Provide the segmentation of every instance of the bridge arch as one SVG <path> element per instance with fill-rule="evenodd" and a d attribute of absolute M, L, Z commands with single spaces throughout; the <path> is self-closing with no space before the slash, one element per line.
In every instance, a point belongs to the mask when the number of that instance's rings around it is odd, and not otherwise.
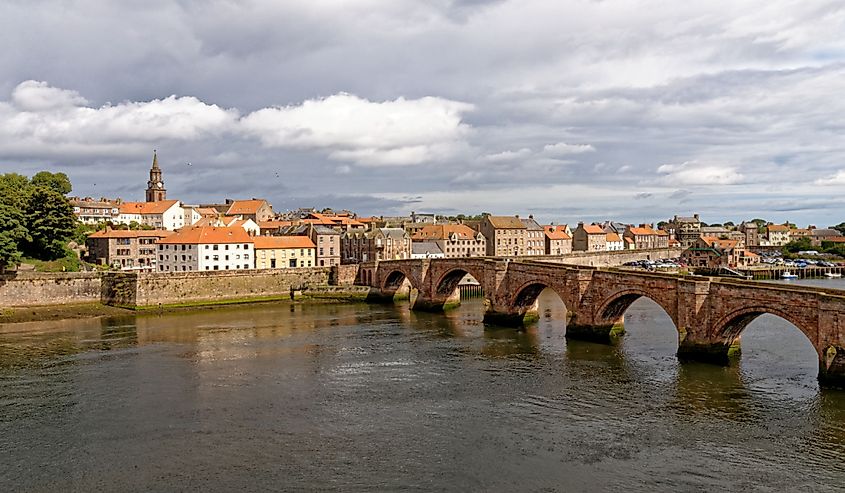
<path fill-rule="evenodd" d="M 574 304 L 562 293 L 560 289 L 549 283 L 539 280 L 531 280 L 522 284 L 518 289 L 514 290 L 514 293 L 509 302 L 510 306 L 519 310 L 527 310 L 531 308 L 542 291 L 547 288 L 552 290 L 561 300 L 568 311 L 575 308 Z"/>
<path fill-rule="evenodd" d="M 713 325 L 715 334 L 719 339 L 723 339 L 729 344 L 737 340 L 748 325 L 762 315 L 767 314 L 774 315 L 790 323 L 806 337 L 821 358 L 824 348 L 818 347 L 816 331 L 806 327 L 806 321 L 800 320 L 797 316 L 773 306 L 752 305 L 738 309 L 724 316 Z"/>
<path fill-rule="evenodd" d="M 482 289 L 486 291 L 484 284 L 484 278 L 483 273 L 471 267 L 465 266 L 461 267 L 455 267 L 447 270 L 442 273 L 434 284 L 434 290 L 437 295 L 444 296 L 452 295 L 460 282 L 466 275 L 470 275 L 478 282 L 482 285 Z"/>
<path fill-rule="evenodd" d="M 386 272 L 381 278 L 381 283 L 380 288 L 383 294 L 393 296 L 402 286 L 406 279 L 413 289 L 419 289 L 420 283 L 414 276 L 412 272 L 409 272 L 404 269 L 395 267 L 386 271 Z"/>
<path fill-rule="evenodd" d="M 595 313 L 595 319 L 598 324 L 607 323 L 619 323 L 623 318 L 625 313 L 632 304 L 637 300 L 644 297 L 652 301 L 659 306 L 671 319 L 676 330 L 678 330 L 677 306 L 669 305 L 666 300 L 660 296 L 641 289 L 632 288 L 614 292 L 601 303 Z"/>

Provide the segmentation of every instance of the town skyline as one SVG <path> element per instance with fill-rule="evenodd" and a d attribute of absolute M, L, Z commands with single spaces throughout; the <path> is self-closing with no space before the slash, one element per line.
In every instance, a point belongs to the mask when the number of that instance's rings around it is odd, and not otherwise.
<path fill-rule="evenodd" d="M 282 208 L 310 204 L 388 214 L 410 211 L 524 213 L 555 221 L 609 217 L 630 221 L 664 218 L 687 210 L 722 220 L 739 212 L 780 222 L 834 224 L 845 203 L 845 148 L 841 147 L 843 70 L 843 7 L 833 2 L 725 2 L 671 6 L 650 2 L 610 3 L 604 2 L 318 2 L 306 5 L 257 2 L 230 12 L 224 5 L 190 2 L 113 6 L 99 2 L 72 2 L 68 9 L 48 0 L 37 4 L 9 2 L 0 7 L 0 24 L 14 49 L 6 53 L 0 84 L 0 161 L 4 171 L 31 175 L 44 168 L 68 173 L 79 195 L 128 196 L 144 173 L 152 149 L 159 149 L 172 192 L 188 202 L 212 196 L 261 196 Z"/>

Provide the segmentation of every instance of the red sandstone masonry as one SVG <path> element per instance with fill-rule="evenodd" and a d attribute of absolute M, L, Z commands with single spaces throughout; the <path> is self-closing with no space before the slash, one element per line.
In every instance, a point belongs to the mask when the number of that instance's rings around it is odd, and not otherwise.
<path fill-rule="evenodd" d="M 487 308 L 485 318 L 496 323 L 519 324 L 525 315 L 536 309 L 534 303 L 541 290 L 548 287 L 558 293 L 573 318 L 567 325 L 567 336 L 580 332 L 590 337 L 607 336 L 614 330 L 621 330 L 625 311 L 637 298 L 644 296 L 653 300 L 664 309 L 673 321 L 679 333 L 679 357 L 726 363 L 730 347 L 749 323 L 761 314 L 770 313 L 784 318 L 803 332 L 816 349 L 820 364 L 820 378 L 845 384 L 845 291 L 785 286 L 768 283 L 728 280 L 624 270 L 572 266 L 546 262 L 483 258 L 389 261 L 378 263 L 371 285 L 381 291 L 383 297 L 390 297 L 406 279 L 418 292 L 413 309 L 436 310 L 457 302 L 454 293 L 458 280 L 468 273 L 478 280 L 484 292 Z"/>

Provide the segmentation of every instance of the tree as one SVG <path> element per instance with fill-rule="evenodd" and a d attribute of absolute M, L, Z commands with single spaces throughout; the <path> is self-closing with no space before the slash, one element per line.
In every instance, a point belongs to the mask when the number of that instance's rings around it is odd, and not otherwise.
<path fill-rule="evenodd" d="M 25 176 L 15 173 L 0 174 L 0 204 L 7 205 L 22 210 L 25 205 L 25 194 L 30 185 L 29 179 Z"/>
<path fill-rule="evenodd" d="M 802 237 L 791 241 L 782 247 L 785 253 L 796 253 L 800 251 L 805 251 L 812 250 L 813 248 L 811 241 L 809 237 Z"/>
<path fill-rule="evenodd" d="M 75 218 L 72 207 L 64 195 L 51 187 L 38 186 L 31 189 L 27 197 L 25 214 L 25 218 L 31 238 L 27 245 L 26 252 L 34 257 L 49 260 L 61 257 L 66 254 L 65 246 L 67 241 L 73 234 L 75 230 Z"/>
<path fill-rule="evenodd" d="M 47 171 L 41 171 L 32 177 L 31 182 L 32 185 L 37 187 L 42 186 L 52 189 L 64 195 L 69 194 L 72 190 L 72 186 L 69 179 L 65 173 L 51 173 Z"/>
<path fill-rule="evenodd" d="M 842 234 L 845 235 L 845 222 L 842 222 L 832 227 L 830 228 L 838 231 Z"/>
<path fill-rule="evenodd" d="M 0 272 L 10 266 L 15 266 L 19 264 L 22 256 L 21 247 L 22 243 L 30 239 L 28 232 L 24 225 L 24 219 L 20 211 L 13 207 L 4 204 L 0 204 Z"/>

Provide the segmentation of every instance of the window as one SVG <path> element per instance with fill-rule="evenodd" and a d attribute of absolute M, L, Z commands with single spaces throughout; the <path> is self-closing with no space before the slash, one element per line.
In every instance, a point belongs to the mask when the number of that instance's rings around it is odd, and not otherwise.
<path fill-rule="evenodd" d="M 244 260 L 249 259 L 249 254 L 244 254 L 244 259 L 246 259 Z"/>
<path fill-rule="evenodd" d="M 217 250 L 219 249 L 219 245 L 215 244 L 214 246 L 213 244 L 213 250 Z"/>
<path fill-rule="evenodd" d="M 225 255 L 225 260 L 228 261 L 229 259 L 229 255 Z"/>
<path fill-rule="evenodd" d="M 215 265 L 213 266 L 213 270 L 219 270 L 219 266 Z"/>
<path fill-rule="evenodd" d="M 319 254 L 321 257 L 324 253 L 323 249 L 321 246 L 319 249 Z"/>
<path fill-rule="evenodd" d="M 209 270 L 209 266 L 205 266 L 205 270 Z"/>
<path fill-rule="evenodd" d="M 164 256 L 163 255 L 159 255 L 159 260 L 163 261 L 164 260 Z"/>
<path fill-rule="evenodd" d="M 241 258 L 240 254 L 236 254 L 238 255 L 235 255 L 235 259 L 239 259 Z"/>
<path fill-rule="evenodd" d="M 205 249 L 209 249 L 209 245 L 205 245 L 204 247 Z"/>
<path fill-rule="evenodd" d="M 158 247 L 159 250 L 163 250 L 164 246 L 161 244 L 159 244 Z"/>
<path fill-rule="evenodd" d="M 209 256 L 207 254 L 205 257 L 205 260 L 209 260 Z"/>
<path fill-rule="evenodd" d="M 243 248 L 246 249 L 248 249 L 248 244 L 243 244 Z"/>
<path fill-rule="evenodd" d="M 185 261 L 186 260 L 186 256 L 184 254 L 180 257 L 182 257 L 182 261 Z"/>
<path fill-rule="evenodd" d="M 229 245 L 227 245 L 229 244 L 225 245 L 225 250 L 229 250 Z"/>
<path fill-rule="evenodd" d="M 219 259 L 219 255 L 214 255 L 213 258 L 214 261 L 218 261 Z"/>

